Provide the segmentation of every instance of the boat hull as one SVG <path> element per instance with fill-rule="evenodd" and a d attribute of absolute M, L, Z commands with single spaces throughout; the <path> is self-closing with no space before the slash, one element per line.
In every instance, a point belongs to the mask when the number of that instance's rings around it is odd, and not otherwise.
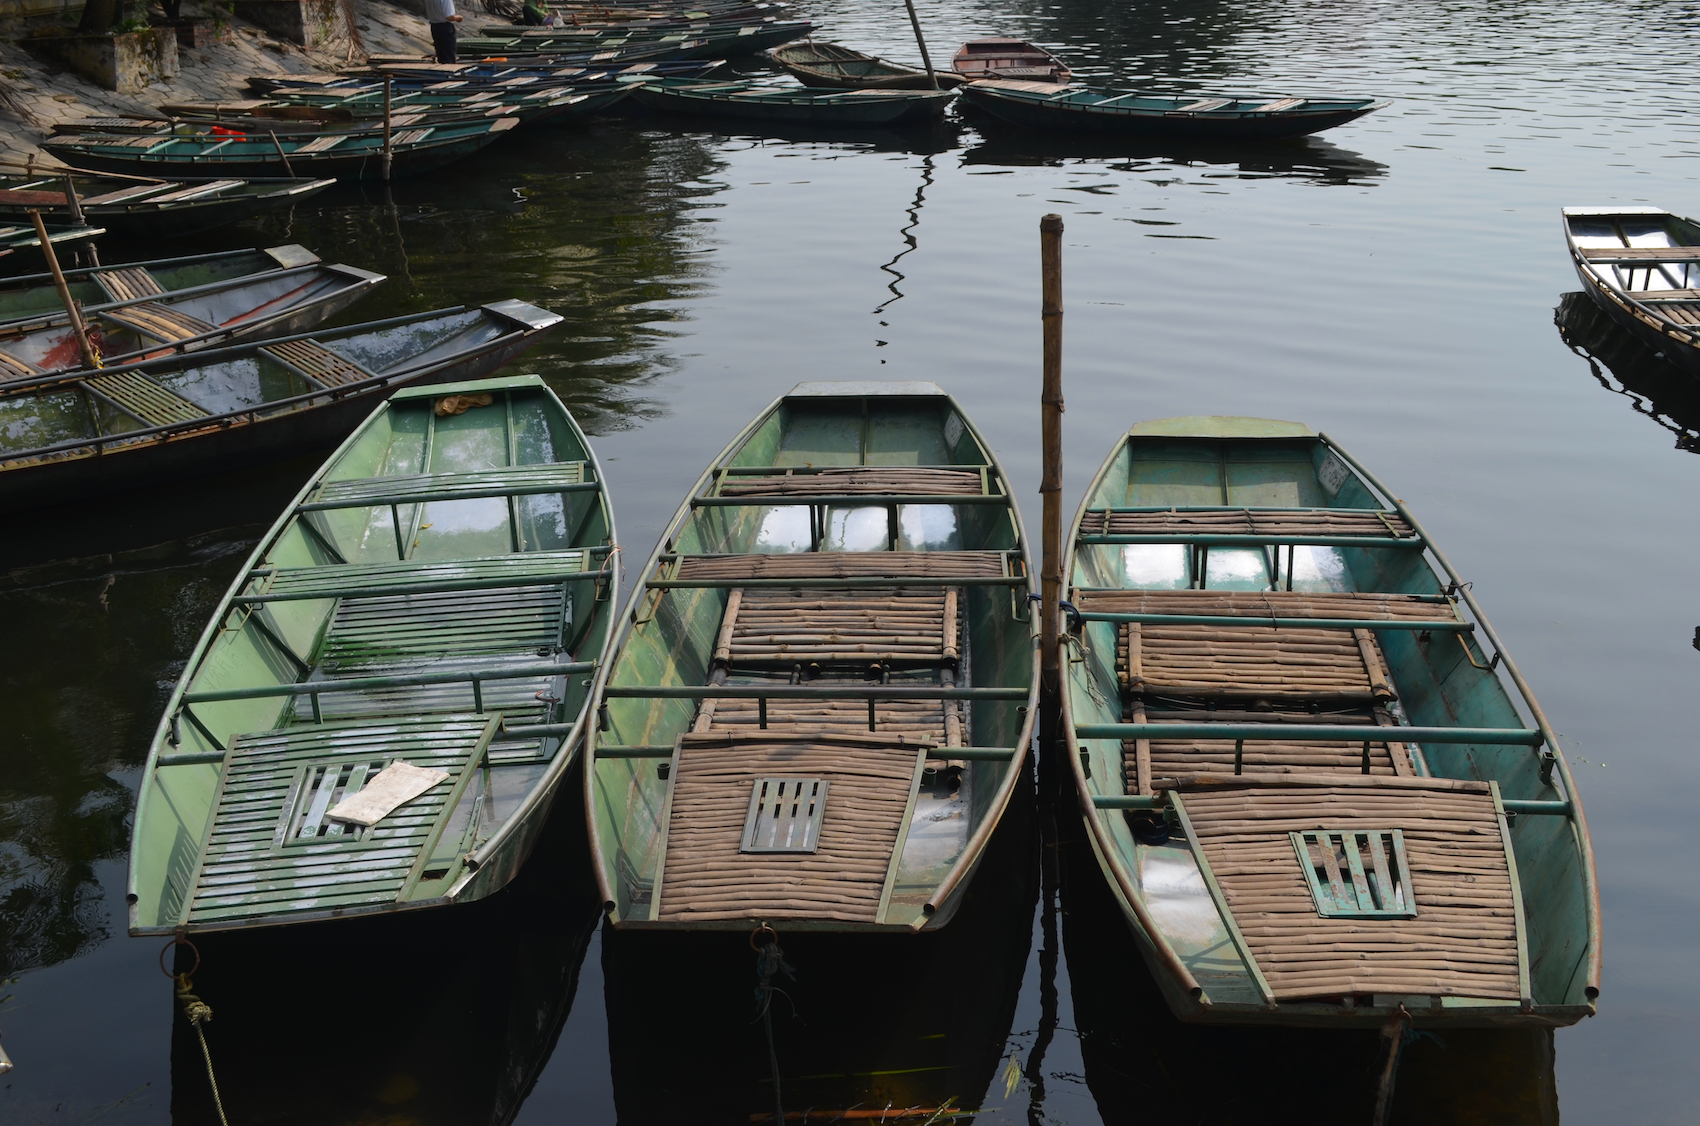
<path fill-rule="evenodd" d="M 1372 111 L 1376 106 L 1353 109 L 1211 119 L 1202 116 L 1174 117 L 1137 111 L 1095 110 L 1063 103 L 1038 103 L 971 84 L 961 90 L 968 103 L 1006 122 L 1025 129 L 1113 135 L 1150 140 L 1225 141 L 1277 141 L 1305 136 L 1343 125 Z"/>
<path fill-rule="evenodd" d="M 854 94 L 817 96 L 795 95 L 783 99 L 740 96 L 737 92 L 720 95 L 644 85 L 633 94 L 635 102 L 661 112 L 743 120 L 829 125 L 888 125 L 939 116 L 950 99 L 948 94 L 915 98 L 858 97 Z"/>
<path fill-rule="evenodd" d="M 1583 290 L 1606 315 L 1642 344 L 1691 376 L 1700 377 L 1700 338 L 1669 318 L 1658 314 L 1657 308 L 1634 299 L 1633 294 L 1608 284 L 1586 261 L 1573 229 L 1574 223 L 1596 218 L 1619 221 L 1628 220 L 1676 227 L 1679 235 L 1692 225 L 1689 221 L 1655 208 L 1623 209 L 1566 208 L 1563 213 L 1568 246 L 1574 268 Z M 1700 256 L 1700 246 L 1694 252 Z"/>

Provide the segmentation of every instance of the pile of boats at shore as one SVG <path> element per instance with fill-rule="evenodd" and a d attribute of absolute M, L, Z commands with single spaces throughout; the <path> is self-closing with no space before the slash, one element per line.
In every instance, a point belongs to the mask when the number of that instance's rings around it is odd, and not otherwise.
<path fill-rule="evenodd" d="M 193 174 L 240 178 L 381 179 L 420 174 L 473 153 L 522 127 L 575 121 L 625 105 L 671 114 L 844 126 L 899 126 L 934 121 L 957 99 L 1017 127 L 1201 140 L 1271 140 L 1305 135 L 1352 120 L 1385 104 L 1369 98 L 1246 97 L 1150 94 L 1075 85 L 1070 69 L 1050 51 L 1017 38 L 984 38 L 962 44 L 946 70 L 909 66 L 812 38 L 813 25 L 773 3 L 724 0 L 700 6 L 667 0 L 644 8 L 618 9 L 581 3 L 556 3 L 543 26 L 488 24 L 458 42 L 458 62 L 379 54 L 341 74 L 269 74 L 251 78 L 251 99 L 166 103 L 152 116 L 98 116 L 59 126 L 43 148 L 70 167 L 97 172 L 176 178 Z M 797 80 L 713 76 L 729 62 L 762 54 L 771 67 Z"/>

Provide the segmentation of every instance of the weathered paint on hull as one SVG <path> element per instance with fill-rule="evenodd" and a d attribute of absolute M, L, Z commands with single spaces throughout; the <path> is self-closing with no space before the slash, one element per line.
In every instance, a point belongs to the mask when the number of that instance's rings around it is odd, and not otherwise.
<path fill-rule="evenodd" d="M 1372 109 L 1308 113 L 1215 121 L 1202 117 L 1183 120 L 1156 115 L 1097 112 L 1065 105 L 1035 106 L 1020 99 L 1001 97 L 970 84 L 962 88 L 962 95 L 970 104 L 1006 122 L 1027 129 L 1113 135 L 1154 140 L 1217 141 L 1271 141 L 1291 139 L 1338 127 L 1365 115 Z"/>

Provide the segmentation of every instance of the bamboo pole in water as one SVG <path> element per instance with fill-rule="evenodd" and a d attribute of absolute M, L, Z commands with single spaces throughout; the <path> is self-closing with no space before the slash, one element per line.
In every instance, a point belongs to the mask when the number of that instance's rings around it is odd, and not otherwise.
<path fill-rule="evenodd" d="M 1061 215 L 1049 214 L 1041 219 L 1043 367 L 1042 406 L 1042 478 L 1040 488 L 1043 503 L 1041 583 L 1042 643 L 1042 676 L 1046 692 L 1054 700 L 1059 687 L 1058 647 L 1059 641 L 1059 606 L 1061 586 L 1061 506 L 1062 470 L 1061 415 L 1064 409 L 1061 362 L 1062 326 L 1061 238 L 1064 227 Z"/>
<path fill-rule="evenodd" d="M 85 329 L 78 307 L 71 294 L 57 260 L 56 254 L 39 211 L 31 210 L 30 214 L 45 258 L 60 298 L 66 310 L 86 368 L 91 370 L 100 367 L 99 362 Z"/>
<path fill-rule="evenodd" d="M 393 78 L 387 75 L 384 79 L 383 128 L 383 146 L 380 165 L 381 179 L 387 183 L 391 178 L 392 160 L 392 98 Z"/>
<path fill-rule="evenodd" d="M 923 64 L 927 74 L 930 87 L 936 90 L 940 88 L 923 36 L 914 4 L 914 0 L 905 0 L 906 9 L 914 31 Z"/>

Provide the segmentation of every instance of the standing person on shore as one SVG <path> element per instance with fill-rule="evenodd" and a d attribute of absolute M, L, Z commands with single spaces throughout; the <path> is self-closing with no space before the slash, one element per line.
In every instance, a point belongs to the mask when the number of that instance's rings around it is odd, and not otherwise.
<path fill-rule="evenodd" d="M 455 24 L 461 22 L 463 17 L 455 13 L 454 0 L 424 0 L 425 17 L 429 23 L 438 63 L 453 63 L 457 62 L 456 42 L 457 38 Z"/>

